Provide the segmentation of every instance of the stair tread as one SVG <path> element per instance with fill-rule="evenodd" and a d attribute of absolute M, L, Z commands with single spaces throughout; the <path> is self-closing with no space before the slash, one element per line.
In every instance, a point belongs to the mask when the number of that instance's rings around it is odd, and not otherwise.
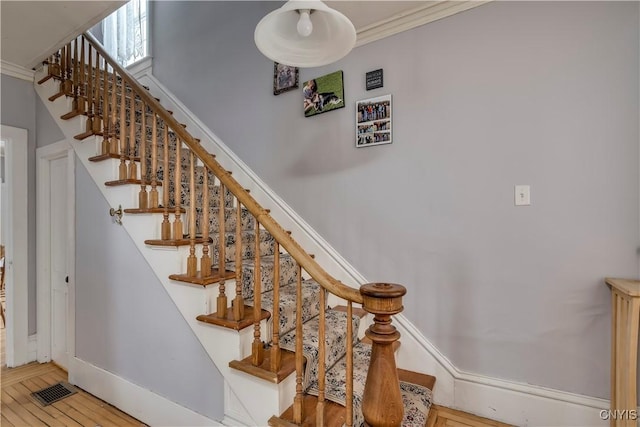
<path fill-rule="evenodd" d="M 184 274 L 174 274 L 169 276 L 169 279 L 173 280 L 202 286 L 206 286 L 219 283 L 222 279 L 227 280 L 235 278 L 235 271 L 226 271 L 222 276 L 218 274 L 217 270 L 212 270 L 212 274 L 206 276 L 202 276 L 201 271 L 197 272 L 195 277 Z"/>
<path fill-rule="evenodd" d="M 329 401 L 325 401 L 324 406 L 324 427 L 342 427 L 346 422 L 346 410 L 345 406 Z M 304 418 L 301 427 L 316 427 L 316 413 L 318 397 L 310 395 L 303 395 L 303 412 Z M 272 417 L 269 421 L 269 426 L 275 426 L 288 427 L 294 425 L 293 420 L 293 404 L 278 417 Z"/>
<path fill-rule="evenodd" d="M 120 180 L 116 180 L 104 182 L 106 186 L 116 186 L 127 185 L 131 184 L 140 185 L 142 184 L 141 180 L 137 179 L 124 179 Z M 161 186 L 163 182 L 157 182 L 157 186 Z"/>
<path fill-rule="evenodd" d="M 196 319 L 202 322 L 235 330 L 241 330 L 249 326 L 252 326 L 254 322 L 253 307 L 245 305 L 245 318 L 240 321 L 235 320 L 233 314 L 233 310 L 229 307 L 225 318 L 221 318 L 215 313 L 199 315 Z M 270 318 L 270 313 L 266 310 L 261 310 L 261 321 Z"/>
<path fill-rule="evenodd" d="M 105 153 L 107 154 L 102 154 L 90 157 L 88 160 L 93 162 L 97 162 L 106 160 L 111 159 L 115 159 L 119 160 L 122 157 L 118 154 L 110 153 Z M 138 157 L 134 157 L 134 161 L 139 162 L 140 158 Z M 126 157 L 127 160 L 130 160 L 130 157 Z"/>
<path fill-rule="evenodd" d="M 281 367 L 277 372 L 272 372 L 270 369 L 270 361 L 271 353 L 270 349 L 265 349 L 263 363 L 257 367 L 253 365 L 251 355 L 241 360 L 234 360 L 229 363 L 229 367 L 249 374 L 273 383 L 279 383 L 295 371 L 295 352 L 280 349 Z"/>
<path fill-rule="evenodd" d="M 170 239 L 166 240 L 158 239 L 153 239 L 145 240 L 145 244 L 151 246 L 164 246 L 169 247 L 188 246 L 191 244 L 191 240 L 188 238 L 181 239 Z M 197 237 L 195 240 L 195 244 L 203 244 L 205 240 L 201 237 Z M 207 242 L 212 243 L 212 239 L 210 237 Z"/>
<path fill-rule="evenodd" d="M 436 377 L 431 375 L 420 373 L 413 371 L 397 368 L 399 380 L 405 382 L 420 385 L 429 389 L 432 391 L 436 381 Z"/>
<path fill-rule="evenodd" d="M 157 213 L 164 214 L 165 208 L 160 206 L 156 208 L 130 208 L 124 209 L 124 212 L 130 214 L 149 214 L 149 213 L 153 214 Z M 170 214 L 175 214 L 175 207 L 169 206 L 168 210 Z M 180 207 L 180 212 L 185 213 L 186 209 Z"/>

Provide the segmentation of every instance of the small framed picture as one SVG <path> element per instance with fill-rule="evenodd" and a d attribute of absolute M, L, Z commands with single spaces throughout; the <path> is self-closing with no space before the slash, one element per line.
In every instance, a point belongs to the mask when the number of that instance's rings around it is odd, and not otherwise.
<path fill-rule="evenodd" d="M 298 88 L 299 82 L 299 69 L 296 67 L 286 65 L 274 62 L 274 70 L 273 93 L 275 95 Z"/>
<path fill-rule="evenodd" d="M 341 70 L 304 82 L 303 87 L 303 108 L 305 117 L 309 117 L 329 111 L 345 107 L 344 98 L 344 94 L 343 71 Z"/>
<path fill-rule="evenodd" d="M 355 102 L 356 104 L 356 147 L 367 147 L 377 145 L 392 143 L 392 111 L 391 94 Z"/>

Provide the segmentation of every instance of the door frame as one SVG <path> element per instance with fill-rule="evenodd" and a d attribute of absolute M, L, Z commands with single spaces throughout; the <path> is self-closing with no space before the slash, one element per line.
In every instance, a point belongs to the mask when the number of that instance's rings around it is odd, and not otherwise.
<path fill-rule="evenodd" d="M 37 166 L 36 174 L 37 184 L 37 257 L 38 261 L 37 274 L 37 326 L 38 330 L 37 355 L 38 362 L 43 363 L 51 361 L 51 268 L 50 244 L 51 237 L 50 198 L 50 161 L 67 158 L 67 204 L 68 208 L 67 221 L 67 269 L 69 277 L 68 288 L 67 335 L 67 349 L 69 360 L 69 371 L 72 366 L 70 362 L 75 356 L 75 155 L 71 141 L 63 140 L 36 150 Z"/>
<path fill-rule="evenodd" d="M 18 366 L 28 362 L 28 267 L 29 263 L 28 256 L 28 166 L 27 162 L 28 144 L 28 130 L 9 126 L 1 125 L 0 131 L 2 139 L 5 140 L 5 177 L 7 198 L 6 217 L 2 219 L 7 223 L 5 239 L 6 255 L 5 261 L 6 275 L 5 281 L 6 285 L 6 362 L 8 367 Z M 23 286 L 14 286 L 20 282 Z"/>

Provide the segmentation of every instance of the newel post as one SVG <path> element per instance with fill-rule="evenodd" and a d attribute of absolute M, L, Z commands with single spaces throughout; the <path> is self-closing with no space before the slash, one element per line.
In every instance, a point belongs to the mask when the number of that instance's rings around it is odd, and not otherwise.
<path fill-rule="evenodd" d="M 360 292 L 363 296 L 363 307 L 368 312 L 374 314 L 374 322 L 365 333 L 372 341 L 372 353 L 365 386 L 362 406 L 363 414 L 367 424 L 374 427 L 396 427 L 401 425 L 404 412 L 395 360 L 393 344 L 400 338 L 400 334 L 392 324 L 391 316 L 403 311 L 402 298 L 406 293 L 406 288 L 400 285 L 384 283 L 372 283 L 361 286 Z"/>

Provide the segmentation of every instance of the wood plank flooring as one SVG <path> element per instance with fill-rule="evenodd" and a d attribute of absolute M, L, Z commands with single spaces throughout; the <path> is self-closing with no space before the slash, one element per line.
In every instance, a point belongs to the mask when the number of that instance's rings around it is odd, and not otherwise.
<path fill-rule="evenodd" d="M 95 427 L 145 426 L 144 424 L 103 401 L 80 389 L 76 394 L 44 407 L 32 397 L 31 393 L 61 381 L 67 381 L 68 377 L 66 372 L 52 363 L 43 364 L 33 363 L 15 368 L 9 369 L 5 367 L 5 332 L 3 327 L 1 334 L 1 343 L 0 353 L 2 368 L 0 372 L 1 382 L 0 409 L 0 423 L 1 427 L 49 426 L 80 427 L 78 426 Z"/>
<path fill-rule="evenodd" d="M 429 413 L 429 416 L 427 420 L 426 427 L 510 427 L 510 425 L 464 412 L 444 407 L 437 405 L 433 405 Z"/>

